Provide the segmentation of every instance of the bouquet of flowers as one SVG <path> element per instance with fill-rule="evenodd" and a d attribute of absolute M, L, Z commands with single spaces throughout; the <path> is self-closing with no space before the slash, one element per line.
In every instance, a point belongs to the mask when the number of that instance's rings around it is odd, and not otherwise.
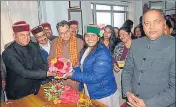
<path fill-rule="evenodd" d="M 45 97 L 49 100 L 47 101 L 53 101 L 54 104 L 61 103 L 77 103 L 77 102 L 79 98 L 79 93 L 75 90 L 68 86 L 64 86 L 62 82 L 54 84 L 51 85 L 53 86 L 45 87 L 44 88 Z"/>
<path fill-rule="evenodd" d="M 52 59 L 49 63 L 49 71 L 55 75 L 55 77 L 53 78 L 57 79 L 64 78 L 68 72 L 72 72 L 73 68 L 72 69 L 72 64 L 70 60 L 66 58 L 60 57 Z"/>

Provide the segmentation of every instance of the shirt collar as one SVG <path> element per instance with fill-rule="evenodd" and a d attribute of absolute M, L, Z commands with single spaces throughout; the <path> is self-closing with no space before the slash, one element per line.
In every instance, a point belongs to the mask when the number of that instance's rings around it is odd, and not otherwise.
<path fill-rule="evenodd" d="M 51 45 L 50 44 L 50 40 L 48 38 L 47 46 Z M 43 45 L 39 43 L 39 45 L 42 47 L 47 45 Z"/>
<path fill-rule="evenodd" d="M 150 44 L 151 42 L 153 44 L 163 42 L 161 41 L 165 40 L 166 35 L 164 34 L 161 35 L 161 36 L 154 40 L 152 40 L 147 37 Z"/>

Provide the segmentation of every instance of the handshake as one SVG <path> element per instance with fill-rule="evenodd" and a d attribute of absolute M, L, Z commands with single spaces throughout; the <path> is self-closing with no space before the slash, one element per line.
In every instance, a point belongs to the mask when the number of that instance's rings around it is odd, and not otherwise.
<path fill-rule="evenodd" d="M 71 73 L 72 73 L 73 69 L 72 67 L 69 71 L 63 71 L 59 70 L 56 68 L 55 67 L 52 71 L 48 70 L 50 71 L 47 71 L 47 76 L 53 76 L 55 80 L 56 79 L 63 79 L 64 78 L 65 79 L 69 77 L 67 75 Z"/>

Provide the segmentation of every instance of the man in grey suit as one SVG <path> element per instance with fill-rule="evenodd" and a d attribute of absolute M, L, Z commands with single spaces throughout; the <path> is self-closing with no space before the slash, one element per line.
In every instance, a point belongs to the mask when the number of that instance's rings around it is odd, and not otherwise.
<path fill-rule="evenodd" d="M 143 16 L 143 25 L 145 33 L 148 36 L 133 41 L 126 60 L 125 66 L 122 72 L 122 85 L 123 95 L 127 97 L 128 101 L 127 103 L 132 107 L 175 107 L 175 52 L 175 38 L 170 36 L 166 36 L 164 33 L 165 27 L 166 26 L 164 16 L 160 11 L 155 9 L 151 9 L 146 12 Z"/>

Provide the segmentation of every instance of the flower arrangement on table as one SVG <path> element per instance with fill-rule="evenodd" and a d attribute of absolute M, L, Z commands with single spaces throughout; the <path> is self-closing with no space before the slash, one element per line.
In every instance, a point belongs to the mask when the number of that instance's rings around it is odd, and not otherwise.
<path fill-rule="evenodd" d="M 88 98 L 84 97 L 84 95 L 82 92 L 80 96 L 79 93 L 75 90 L 68 86 L 64 86 L 63 83 L 64 82 L 60 82 L 58 83 L 52 84 L 52 85 L 48 87 L 44 87 L 45 98 L 49 101 L 53 101 L 54 104 L 62 103 L 65 104 L 73 103 L 77 104 L 77 107 L 94 107 L 92 103 L 90 98 Z"/>
<path fill-rule="evenodd" d="M 72 64 L 70 60 L 66 58 L 62 57 L 57 57 L 59 58 L 53 58 L 49 63 L 49 70 L 55 77 L 53 78 L 58 79 L 60 79 L 65 77 L 68 72 L 72 72 L 73 68 L 72 69 Z"/>
<path fill-rule="evenodd" d="M 54 104 L 61 103 L 77 103 L 77 102 L 79 98 L 79 93 L 75 90 L 68 86 L 64 86 L 63 83 L 64 82 L 59 82 L 61 83 L 52 84 L 52 85 L 48 87 L 44 87 L 44 90 L 45 96 L 48 100 L 49 101 L 53 101 Z"/>

